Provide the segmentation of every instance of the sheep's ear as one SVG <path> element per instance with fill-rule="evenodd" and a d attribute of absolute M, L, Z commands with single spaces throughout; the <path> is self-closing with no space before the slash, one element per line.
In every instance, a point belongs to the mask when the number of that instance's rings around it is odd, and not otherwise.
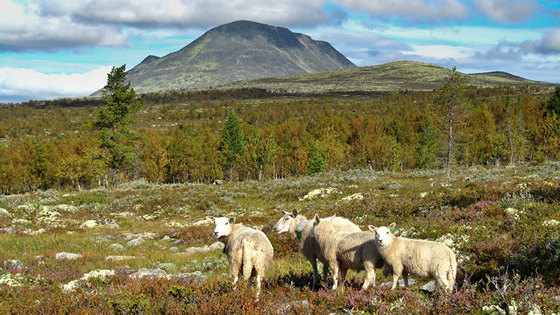
<path fill-rule="evenodd" d="M 292 216 L 295 218 L 299 213 L 298 209 L 294 209 L 292 212 Z"/>
<path fill-rule="evenodd" d="M 291 214 L 293 213 L 289 212 L 282 210 L 283 214 L 286 215 L 293 215 Z"/>
<path fill-rule="evenodd" d="M 376 227 L 372 225 L 368 225 L 368 228 L 370 231 L 375 233 Z"/>
<path fill-rule="evenodd" d="M 393 229 L 397 228 L 396 227 L 396 223 L 394 222 L 390 224 L 389 227 Z"/>
<path fill-rule="evenodd" d="M 234 224 L 236 219 L 235 217 L 231 217 L 230 219 L 229 217 L 229 222 L 230 224 Z"/>
<path fill-rule="evenodd" d="M 335 217 L 336 217 L 336 213 L 332 215 L 333 220 Z"/>
<path fill-rule="evenodd" d="M 315 214 L 314 219 L 315 222 L 319 223 L 320 222 L 320 218 L 318 214 Z"/>
<path fill-rule="evenodd" d="M 206 219 L 209 221 L 214 223 L 215 222 L 215 218 L 211 216 L 206 216 Z"/>

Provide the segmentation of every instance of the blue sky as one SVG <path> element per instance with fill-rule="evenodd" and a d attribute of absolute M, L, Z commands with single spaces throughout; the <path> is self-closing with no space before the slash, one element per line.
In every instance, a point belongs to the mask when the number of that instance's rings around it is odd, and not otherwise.
<path fill-rule="evenodd" d="M 15 102 L 33 99 L 47 99 L 66 96 L 85 96 L 102 87 L 110 67 L 125 64 L 130 68 L 142 61 L 148 54 L 162 56 L 182 48 L 212 27 L 238 20 L 249 20 L 289 28 L 293 31 L 307 34 L 318 40 L 326 40 L 358 66 L 375 65 L 398 60 L 410 60 L 423 61 L 450 68 L 454 66 L 461 72 L 505 71 L 531 79 L 560 83 L 560 1 L 554 0 L 338 0 L 329 1 L 315 0 L 167 0 L 99 0 L 95 1 L 83 0 L 62 1 L 58 0 L 0 0 L 0 102 Z"/>

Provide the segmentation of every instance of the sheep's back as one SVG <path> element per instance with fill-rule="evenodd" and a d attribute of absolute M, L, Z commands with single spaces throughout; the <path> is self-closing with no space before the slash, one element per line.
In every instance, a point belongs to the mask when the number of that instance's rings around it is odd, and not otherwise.
<path fill-rule="evenodd" d="M 454 255 L 452 251 L 446 246 L 437 242 L 423 240 L 403 239 L 400 256 L 406 271 L 421 277 L 432 277 L 436 275 L 437 267 L 441 264 L 449 264 L 450 255 Z"/>

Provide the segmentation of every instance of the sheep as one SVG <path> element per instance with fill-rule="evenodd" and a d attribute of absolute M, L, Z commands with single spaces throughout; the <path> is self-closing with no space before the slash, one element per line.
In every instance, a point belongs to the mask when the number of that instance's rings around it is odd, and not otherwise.
<path fill-rule="evenodd" d="M 311 232 L 313 225 L 313 221 L 308 219 L 304 216 L 299 214 L 297 208 L 291 212 L 283 211 L 283 215 L 272 228 L 279 234 L 286 232 L 299 239 L 299 250 L 312 265 L 313 277 L 312 289 L 316 288 L 318 271 L 317 268 L 317 259 L 323 263 L 323 281 L 326 281 L 328 266 L 316 241 Z M 324 218 L 324 220 L 330 220 L 336 230 L 340 231 L 357 232 L 361 231 L 359 227 L 350 221 L 341 217 L 335 217 Z"/>
<path fill-rule="evenodd" d="M 362 290 L 367 290 L 372 283 L 375 287 L 375 268 L 380 268 L 384 266 L 384 261 L 377 251 L 375 243 L 375 238 L 369 231 L 351 232 L 337 231 L 329 220 L 322 219 L 316 214 L 314 218 L 312 233 L 318 244 L 326 261 L 333 272 L 333 289 L 338 288 L 338 277 L 344 283 L 346 275 L 348 269 L 359 271 L 366 270 L 367 276 L 362 286 Z"/>
<path fill-rule="evenodd" d="M 412 274 L 422 278 L 432 278 L 436 279 L 438 286 L 444 289 L 448 292 L 452 291 L 454 287 L 457 269 L 456 257 L 453 251 L 442 243 L 425 240 L 410 239 L 396 236 L 392 233 L 397 223 L 391 223 L 389 227 L 381 227 L 377 228 L 371 225 L 368 226 L 369 230 L 375 233 L 375 242 L 379 253 L 392 269 L 392 285 L 391 289 L 395 289 L 399 278 L 402 274 L 405 284 L 408 288 L 408 274 Z"/>
<path fill-rule="evenodd" d="M 255 282 L 257 289 L 257 298 L 260 292 L 261 281 L 269 267 L 273 257 L 273 247 L 266 235 L 261 231 L 246 226 L 240 223 L 235 224 L 235 218 L 213 217 L 208 216 L 206 219 L 214 223 L 214 236 L 225 245 L 223 252 L 228 256 L 229 264 L 229 274 L 233 279 L 234 284 L 238 282 L 240 271 L 245 281 L 249 281 L 250 286 Z"/>

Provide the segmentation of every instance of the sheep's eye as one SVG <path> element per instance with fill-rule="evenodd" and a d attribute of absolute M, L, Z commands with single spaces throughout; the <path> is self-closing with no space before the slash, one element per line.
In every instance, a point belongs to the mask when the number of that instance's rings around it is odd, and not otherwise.
<path fill-rule="evenodd" d="M 389 234 L 389 232 L 385 233 L 388 234 Z"/>
<path fill-rule="evenodd" d="M 285 220 L 288 220 L 290 218 L 286 217 Z"/>
<path fill-rule="evenodd" d="M 230 222 L 226 222 L 226 225 L 230 224 L 228 223 Z"/>

